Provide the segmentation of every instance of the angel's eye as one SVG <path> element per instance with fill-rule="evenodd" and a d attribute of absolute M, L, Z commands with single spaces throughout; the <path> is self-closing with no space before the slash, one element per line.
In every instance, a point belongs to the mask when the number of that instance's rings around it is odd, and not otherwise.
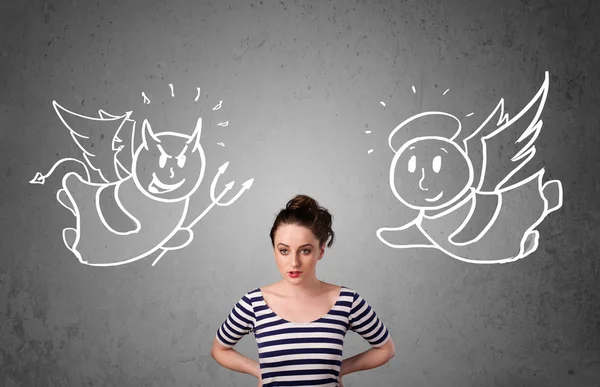
<path fill-rule="evenodd" d="M 164 168 L 166 164 L 167 159 L 167 155 L 163 153 L 162 155 L 161 153 L 159 160 L 159 164 L 160 168 Z"/>
<path fill-rule="evenodd" d="M 416 158 L 414 155 L 409 159 L 408 164 L 408 170 L 411 174 L 412 173 L 416 170 Z"/>
<path fill-rule="evenodd" d="M 177 158 L 177 164 L 181 169 L 185 165 L 186 157 L 187 156 L 183 155 Z"/>
<path fill-rule="evenodd" d="M 435 156 L 432 163 L 432 167 L 435 173 L 439 173 L 439 172 L 441 168 L 441 156 Z"/>

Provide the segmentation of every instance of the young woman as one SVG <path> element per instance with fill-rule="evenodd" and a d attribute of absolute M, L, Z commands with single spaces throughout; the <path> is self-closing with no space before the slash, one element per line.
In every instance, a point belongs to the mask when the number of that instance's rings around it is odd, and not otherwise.
<path fill-rule="evenodd" d="M 353 289 L 320 281 L 316 275 L 316 264 L 324 256 L 325 246 L 331 247 L 334 237 L 332 227 L 332 216 L 313 199 L 305 195 L 296 195 L 277 216 L 270 232 L 276 263 L 283 279 L 276 283 L 249 291 L 235 304 L 230 313 L 217 331 L 211 350 L 212 357 L 221 365 L 232 370 L 249 374 L 258 377 L 258 387 L 300 386 L 343 387 L 342 380 L 343 375 L 380 366 L 389 361 L 395 354 L 394 344 L 387 328 L 363 298 Z M 372 346 L 369 350 L 342 361 L 343 341 L 348 329 L 357 332 Z M 259 363 L 233 350 L 234 346 L 242 337 L 253 331 L 258 347 Z"/>

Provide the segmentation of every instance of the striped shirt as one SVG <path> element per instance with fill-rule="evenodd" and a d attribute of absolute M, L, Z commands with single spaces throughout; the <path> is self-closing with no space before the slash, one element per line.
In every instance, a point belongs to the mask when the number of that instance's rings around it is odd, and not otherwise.
<path fill-rule="evenodd" d="M 338 378 L 342 360 L 343 342 L 347 331 L 351 330 L 359 334 L 374 347 L 379 347 L 386 343 L 390 336 L 389 331 L 370 306 L 355 290 L 342 286 L 339 297 L 331 310 L 324 316 L 311 322 L 290 322 L 275 314 L 265 302 L 260 287 L 247 293 L 235 304 L 227 318 L 217 331 L 216 338 L 222 345 L 231 348 L 245 335 L 253 332 L 256 340 L 263 387 L 290 386 L 306 386 L 339 387 Z"/>

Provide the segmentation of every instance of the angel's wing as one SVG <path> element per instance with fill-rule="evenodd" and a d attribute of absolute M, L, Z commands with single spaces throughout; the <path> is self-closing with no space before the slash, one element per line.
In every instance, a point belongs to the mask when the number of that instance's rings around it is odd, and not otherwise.
<path fill-rule="evenodd" d="M 544 81 L 540 89 L 527 105 L 515 116 L 510 120 L 508 113 L 504 113 L 504 99 L 500 100 L 497 106 L 480 127 L 475 130 L 471 135 L 463 140 L 465 150 L 472 160 L 474 154 L 481 152 L 482 158 L 481 166 L 474 165 L 474 177 L 473 186 L 480 192 L 492 192 L 508 188 L 506 183 L 534 157 L 536 150 L 534 144 L 544 123 L 540 118 L 547 97 L 549 80 L 548 72 L 546 72 Z M 496 173 L 491 173 L 493 169 Z"/>
<path fill-rule="evenodd" d="M 70 111 L 53 101 L 54 108 L 61 121 L 70 132 L 72 138 L 81 151 L 86 162 L 91 168 L 97 172 L 103 183 L 112 183 L 128 177 L 131 173 L 130 169 L 132 164 L 133 150 L 134 121 L 129 119 L 131 112 L 118 116 L 111 115 L 101 110 L 99 112 L 99 117 L 89 117 Z"/>

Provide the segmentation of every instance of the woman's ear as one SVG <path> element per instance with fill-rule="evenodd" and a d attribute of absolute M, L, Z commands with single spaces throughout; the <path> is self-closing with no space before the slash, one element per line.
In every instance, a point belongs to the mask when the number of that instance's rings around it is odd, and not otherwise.
<path fill-rule="evenodd" d="M 320 259 L 324 256 L 325 248 L 325 244 L 323 244 L 320 248 L 320 252 L 319 259 Z"/>

